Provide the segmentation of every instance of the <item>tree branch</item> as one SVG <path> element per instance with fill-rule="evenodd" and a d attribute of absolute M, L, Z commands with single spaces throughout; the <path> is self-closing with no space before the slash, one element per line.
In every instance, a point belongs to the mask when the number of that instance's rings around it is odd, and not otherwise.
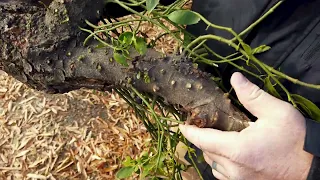
<path fill-rule="evenodd" d="M 21 3 L 0 1 L 0 41 L 1 45 L 0 62 L 6 72 L 33 88 L 51 93 L 63 93 L 83 87 L 94 89 L 103 90 L 110 86 L 134 87 L 140 91 L 159 95 L 172 104 L 178 104 L 182 106 L 191 114 L 188 120 L 189 124 L 195 124 L 200 127 L 210 127 L 225 130 L 239 131 L 248 126 L 248 118 L 233 106 L 230 101 L 211 79 L 210 75 L 194 67 L 190 61 L 183 56 L 164 56 L 150 49 L 144 57 L 134 53 L 129 54 L 132 58 L 128 68 L 124 67 L 112 60 L 112 49 L 95 49 L 97 42 L 89 42 L 87 48 L 81 44 L 87 35 L 80 31 L 78 26 L 84 27 L 85 18 L 91 22 L 97 22 L 104 6 L 103 0 L 54 0 L 48 7 L 40 6 L 28 1 Z M 150 78 L 150 82 L 146 82 L 143 77 L 139 78 L 136 74 L 144 74 Z"/>

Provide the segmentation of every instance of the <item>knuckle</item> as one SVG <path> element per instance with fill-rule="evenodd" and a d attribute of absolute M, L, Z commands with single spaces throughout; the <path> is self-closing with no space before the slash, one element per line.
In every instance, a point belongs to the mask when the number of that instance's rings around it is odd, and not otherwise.
<path fill-rule="evenodd" d="M 275 113 L 278 117 L 280 119 L 292 119 L 293 117 L 296 118 L 300 116 L 300 112 L 296 109 L 293 106 L 293 105 L 287 102 L 283 102 L 282 108 L 278 108 L 277 111 L 279 112 Z"/>
<path fill-rule="evenodd" d="M 203 156 L 207 164 L 211 165 L 212 161 L 213 161 L 211 157 L 210 158 L 210 153 L 209 153 L 205 151 L 203 152 Z M 208 156 L 208 154 L 209 154 L 209 155 Z"/>
<path fill-rule="evenodd" d="M 247 160 L 252 158 L 251 150 L 247 150 L 249 149 L 247 148 L 251 146 L 248 141 L 243 140 L 238 142 L 237 142 L 234 147 L 234 149 L 231 153 L 230 156 L 230 160 L 238 164 L 243 164 L 241 163 L 247 162 Z"/>
<path fill-rule="evenodd" d="M 243 154 L 241 147 L 241 146 L 238 142 L 235 146 L 235 147 L 231 152 L 230 150 L 230 154 L 229 157 L 230 155 L 230 160 L 237 163 L 240 162 L 241 162 L 241 157 Z"/>
<path fill-rule="evenodd" d="M 249 95 L 248 97 L 250 102 L 253 101 L 254 101 L 260 98 L 264 95 L 265 92 L 257 86 L 255 85 L 254 84 L 251 88 L 250 93 L 249 91 Z"/>
<path fill-rule="evenodd" d="M 199 149 L 204 150 L 203 147 L 203 141 L 201 137 L 200 136 L 196 136 L 196 142 L 193 142 Z"/>
<path fill-rule="evenodd" d="M 284 109 L 291 112 L 295 110 L 295 109 L 292 104 L 288 103 L 290 102 L 282 101 L 283 103 L 283 109 Z"/>

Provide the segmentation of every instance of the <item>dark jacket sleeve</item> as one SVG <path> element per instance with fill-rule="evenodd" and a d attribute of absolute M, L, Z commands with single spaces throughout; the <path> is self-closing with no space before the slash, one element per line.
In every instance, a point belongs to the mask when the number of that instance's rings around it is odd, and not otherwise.
<path fill-rule="evenodd" d="M 310 119 L 306 119 L 306 135 L 305 139 L 304 150 L 314 155 L 314 157 L 311 166 L 308 176 L 307 180 L 319 180 L 320 178 L 320 123 Z"/>
<path fill-rule="evenodd" d="M 319 180 L 320 178 L 320 123 L 310 119 L 306 119 L 306 134 L 305 139 L 304 150 L 314 155 L 314 159 L 313 159 L 309 173 L 307 180 Z"/>
<path fill-rule="evenodd" d="M 319 180 L 320 178 L 320 157 L 315 156 L 312 162 L 312 164 L 308 175 L 307 180 Z"/>
<path fill-rule="evenodd" d="M 103 17 L 116 18 L 122 17 L 127 15 L 132 14 L 132 13 L 123 8 L 119 5 L 115 3 L 110 2 L 108 3 L 107 3 L 104 9 L 103 13 Z M 168 5 L 169 5 L 176 1 L 174 0 L 160 0 L 160 4 L 167 6 Z M 131 8 L 135 10 L 136 11 L 140 12 L 144 10 L 142 7 L 138 6 L 132 6 Z"/>
<path fill-rule="evenodd" d="M 310 119 L 306 119 L 306 134 L 305 139 L 304 150 L 318 157 L 320 157 L 320 123 Z"/>

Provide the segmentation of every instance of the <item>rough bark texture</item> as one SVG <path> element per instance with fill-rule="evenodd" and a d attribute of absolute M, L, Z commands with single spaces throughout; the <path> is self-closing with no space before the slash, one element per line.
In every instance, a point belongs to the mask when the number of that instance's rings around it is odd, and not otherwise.
<path fill-rule="evenodd" d="M 128 68 L 122 66 L 114 61 L 110 61 L 113 52 L 109 49 L 94 49 L 96 42 L 90 42 L 88 47 L 84 47 L 82 43 L 87 34 L 81 32 L 78 27 L 85 27 L 84 20 L 86 19 L 92 22 L 97 22 L 104 6 L 104 0 L 62 0 L 46 1 L 47 7 L 31 0 L 23 1 L 0 1 L 0 66 L 8 73 L 33 88 L 51 93 L 62 93 L 83 87 L 102 90 L 106 90 L 110 86 L 133 86 L 141 91 L 159 95 L 171 103 L 181 105 L 191 113 L 187 123 L 194 124 L 200 127 L 210 127 L 225 130 L 232 130 L 239 131 L 248 126 L 248 118 L 232 106 L 230 101 L 210 78 L 209 74 L 202 72 L 196 68 L 184 57 L 176 56 L 170 56 L 164 57 L 155 51 L 149 50 L 147 55 L 141 56 L 132 54 L 133 60 Z M 143 78 L 136 78 L 139 72 L 148 74 L 152 82 L 146 83 Z"/>

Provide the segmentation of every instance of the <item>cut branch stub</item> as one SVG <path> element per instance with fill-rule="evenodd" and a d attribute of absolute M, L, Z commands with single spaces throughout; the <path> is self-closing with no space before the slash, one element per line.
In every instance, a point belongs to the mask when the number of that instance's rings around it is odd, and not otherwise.
<path fill-rule="evenodd" d="M 170 103 L 182 106 L 191 114 L 186 123 L 198 125 L 200 127 L 208 127 L 231 131 L 239 131 L 248 126 L 248 118 L 234 107 L 214 82 L 210 79 L 210 75 L 195 68 L 189 60 L 180 56 L 170 56 L 164 57 L 159 53 L 148 49 L 147 55 L 141 56 L 133 52 L 129 55 L 133 58 L 128 60 L 129 68 L 125 67 L 112 60 L 113 54 L 113 49 L 95 49 L 97 42 L 88 42 L 88 47 L 83 47 L 82 42 L 87 35 L 80 31 L 78 26 L 84 26 L 84 20 L 87 19 L 92 22 L 97 22 L 97 16 L 102 10 L 104 1 L 80 0 L 73 0 L 65 1 L 55 0 L 46 8 L 30 3 L 0 2 L 0 52 L 0 63 L 6 72 L 33 88 L 52 93 L 62 93 L 83 87 L 105 91 L 107 87 L 134 87 L 140 91 L 155 94 L 160 96 Z M 147 82 L 144 78 L 137 78 L 138 73 L 143 73 L 150 78 Z"/>

